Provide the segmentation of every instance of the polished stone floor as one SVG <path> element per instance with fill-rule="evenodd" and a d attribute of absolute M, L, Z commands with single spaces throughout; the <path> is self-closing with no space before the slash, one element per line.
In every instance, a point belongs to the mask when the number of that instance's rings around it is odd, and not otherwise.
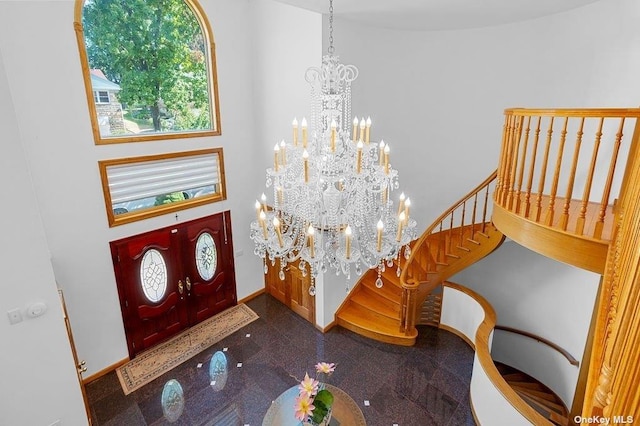
<path fill-rule="evenodd" d="M 324 334 L 269 295 L 263 294 L 246 303 L 260 318 L 135 392 L 125 397 L 114 371 L 86 385 L 94 425 L 134 426 L 139 425 L 261 425 L 264 416 L 272 401 L 302 378 L 306 372 L 313 373 L 317 361 L 335 362 L 338 366 L 328 382 L 346 391 L 360 407 L 369 426 L 475 425 L 470 411 L 469 390 L 473 358 L 473 350 L 458 337 L 448 332 L 429 327 L 420 327 L 418 343 L 412 347 L 403 347 L 381 343 L 362 337 L 340 327 L 335 327 Z M 183 402 L 164 412 L 161 404 L 163 389 L 172 378 L 178 381 L 183 393 Z M 226 358 L 228 370 L 224 376 L 217 373 L 215 382 L 210 378 L 209 365 L 215 353 L 215 359 Z"/>

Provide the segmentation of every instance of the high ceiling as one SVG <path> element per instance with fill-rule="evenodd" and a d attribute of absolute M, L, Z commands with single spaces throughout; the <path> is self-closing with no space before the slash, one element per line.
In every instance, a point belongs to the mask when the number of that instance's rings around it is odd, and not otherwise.
<path fill-rule="evenodd" d="M 522 21 L 554 14 L 587 5 L 599 0 L 334 0 L 334 17 L 379 27 L 401 30 L 446 30 L 485 27 Z M 305 9 L 328 14 L 329 0 L 275 0 Z"/>

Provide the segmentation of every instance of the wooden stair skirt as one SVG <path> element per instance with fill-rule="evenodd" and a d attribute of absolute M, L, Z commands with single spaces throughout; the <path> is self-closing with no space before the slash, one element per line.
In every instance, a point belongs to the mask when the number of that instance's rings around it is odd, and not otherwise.
<path fill-rule="evenodd" d="M 556 394 L 547 387 L 530 376 L 514 368 L 501 363 L 496 362 L 495 365 L 505 380 L 516 392 L 524 401 L 552 423 L 556 425 L 566 426 L 569 425 L 568 411 L 563 402 Z"/>

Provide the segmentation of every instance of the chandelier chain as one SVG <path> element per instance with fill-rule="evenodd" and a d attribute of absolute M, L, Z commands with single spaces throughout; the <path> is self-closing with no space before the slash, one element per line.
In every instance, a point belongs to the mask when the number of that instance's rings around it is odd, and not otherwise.
<path fill-rule="evenodd" d="M 328 54 L 333 55 L 335 50 L 333 44 L 334 39 L 333 36 L 333 0 L 330 0 L 329 5 L 329 41 Z"/>

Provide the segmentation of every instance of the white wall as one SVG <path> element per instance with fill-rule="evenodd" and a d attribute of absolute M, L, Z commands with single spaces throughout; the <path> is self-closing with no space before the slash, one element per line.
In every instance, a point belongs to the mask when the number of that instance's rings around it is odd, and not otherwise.
<path fill-rule="evenodd" d="M 0 425 L 48 425 L 59 419 L 64 425 L 81 425 L 87 422 L 73 358 L 67 336 L 46 240 L 22 145 L 2 56 L 0 56 L 0 128 L 2 132 L 0 163 L 0 180 L 3 184 L 4 199 L 0 217 L 3 224 L 2 241 L 3 250 L 0 259 L 1 290 L 3 295 L 0 299 L 0 335 L 2 339 L 2 348 L 0 352 L 0 375 L 2 382 L 0 389 Z M 41 316 L 32 319 L 26 315 L 26 306 L 37 301 L 46 303 L 48 310 Z M 17 308 L 24 321 L 10 325 L 6 312 Z M 35 401 L 39 407 L 33 410 Z"/>
<path fill-rule="evenodd" d="M 258 180 L 250 189 L 252 198 L 248 200 L 254 202 L 264 192 L 271 203 L 274 199 L 274 186 L 265 187 L 266 168 L 272 167 L 274 145 L 284 139 L 290 143 L 292 139 L 292 122 L 295 117 L 300 122 L 304 116 L 310 121 L 310 86 L 305 80 L 304 75 L 307 68 L 320 65 L 322 56 L 321 47 L 321 15 L 316 13 L 270 0 L 251 0 L 251 13 L 252 27 L 255 32 L 253 39 L 252 62 L 254 85 L 253 103 L 254 103 L 256 135 L 255 139 Z M 316 297 L 316 323 L 322 324 L 323 318 L 324 294 L 320 283 Z M 262 267 L 262 260 L 252 255 Z M 263 283 L 264 277 L 258 277 Z"/>
<path fill-rule="evenodd" d="M 472 30 L 427 32 L 382 30 L 339 19 L 334 23 L 336 52 L 345 63 L 353 63 L 360 69 L 360 75 L 353 85 L 353 110 L 355 115 L 371 115 L 373 122 L 372 139 L 382 138 L 391 145 L 391 163 L 399 170 L 401 189 L 411 197 L 413 217 L 418 219 L 418 228 L 424 229 L 442 212 L 490 174 L 497 166 L 503 120 L 503 109 L 510 107 L 635 107 L 640 105 L 640 25 L 640 3 L 633 0 L 602 0 L 584 7 L 549 17 L 510 25 Z"/>
<path fill-rule="evenodd" d="M 223 146 L 224 154 L 228 201 L 179 212 L 177 221 L 182 222 L 229 209 L 232 215 L 234 246 L 236 253 L 236 273 L 238 297 L 242 298 L 264 287 L 259 264 L 252 254 L 253 247 L 248 237 L 248 225 L 254 214 L 252 206 L 256 187 L 264 172 L 258 172 L 257 161 L 251 153 L 252 146 L 258 146 L 253 127 L 251 33 L 248 0 L 225 0 L 202 3 L 213 29 L 217 56 L 222 136 L 158 142 L 96 146 L 93 142 L 73 24 L 74 1 L 0 2 L 0 48 L 5 63 L 7 79 L 15 107 L 15 121 L 22 136 L 23 147 L 32 176 L 38 205 L 50 250 L 57 283 L 64 288 L 79 356 L 87 361 L 88 376 L 128 357 L 108 241 L 177 223 L 173 214 L 112 228 L 108 227 L 97 164 L 97 160 Z"/>
<path fill-rule="evenodd" d="M 509 240 L 486 258 L 455 276 L 451 280 L 470 288 L 485 297 L 495 310 L 498 324 L 530 332 L 545 338 L 563 347 L 581 362 L 600 279 L 600 275 L 563 264 L 537 254 Z M 507 333 L 497 331 L 494 335 L 492 356 L 496 359 L 518 368 L 536 378 L 551 388 L 570 406 L 572 402 L 579 371 L 577 367 L 570 365 L 568 361 L 541 344 L 516 340 Z"/>
<path fill-rule="evenodd" d="M 474 297 L 450 287 L 443 288 L 440 324 L 460 332 L 471 342 L 475 345 L 477 329 L 485 318 L 485 312 L 482 306 L 478 303 Z M 488 345 L 491 347 L 491 340 Z"/>

